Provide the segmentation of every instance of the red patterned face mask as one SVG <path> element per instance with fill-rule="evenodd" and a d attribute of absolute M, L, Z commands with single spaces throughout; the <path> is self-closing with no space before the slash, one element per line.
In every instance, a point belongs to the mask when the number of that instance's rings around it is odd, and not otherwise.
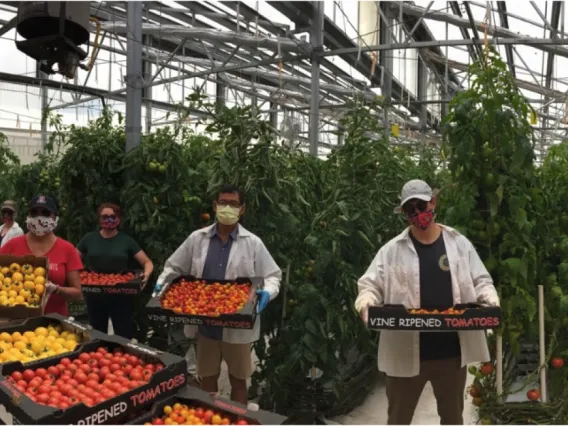
<path fill-rule="evenodd" d="M 413 225 L 418 228 L 424 230 L 430 226 L 433 221 L 435 214 L 433 209 L 423 212 L 419 212 L 407 217 L 408 221 Z"/>

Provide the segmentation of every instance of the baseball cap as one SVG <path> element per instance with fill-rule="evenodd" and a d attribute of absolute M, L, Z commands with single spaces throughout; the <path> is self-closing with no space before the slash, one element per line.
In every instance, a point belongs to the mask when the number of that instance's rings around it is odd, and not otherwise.
<path fill-rule="evenodd" d="M 435 195 L 432 189 L 425 181 L 416 179 L 407 182 L 403 187 L 400 196 L 401 201 L 399 206 L 401 207 L 408 201 L 412 199 L 417 199 L 429 202 Z"/>
<path fill-rule="evenodd" d="M 12 213 L 16 213 L 17 209 L 17 205 L 14 201 L 10 200 L 5 200 L 0 207 L 0 211 L 8 210 L 12 212 Z"/>
<path fill-rule="evenodd" d="M 29 205 L 29 209 L 38 208 L 43 208 L 56 215 L 58 211 L 56 203 L 54 198 L 50 196 L 42 195 L 38 195 L 33 197 Z"/>

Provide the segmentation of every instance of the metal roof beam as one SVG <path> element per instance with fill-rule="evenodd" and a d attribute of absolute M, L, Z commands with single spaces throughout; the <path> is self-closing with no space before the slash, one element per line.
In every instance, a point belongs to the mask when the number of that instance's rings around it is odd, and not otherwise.
<path fill-rule="evenodd" d="M 552 38 L 558 38 L 557 30 L 559 26 L 560 20 L 560 16 L 563 6 L 561 1 L 553 1 L 551 12 L 551 16 L 550 27 L 551 27 L 550 36 Z M 554 66 L 554 62 L 555 56 L 553 52 L 549 52 L 547 56 L 547 65 L 545 77 L 545 88 L 550 90 L 552 82 L 552 77 Z M 547 104 L 543 109 L 543 113 L 547 114 L 549 110 L 549 106 Z M 546 119 L 543 119 L 543 127 L 546 127 Z"/>
<path fill-rule="evenodd" d="M 499 38 L 496 44 L 516 44 L 510 41 L 515 39 L 519 40 L 518 44 L 523 44 L 533 46 L 541 50 L 548 52 L 552 52 L 558 56 L 568 57 L 568 49 L 563 47 L 557 47 L 564 43 L 558 43 L 553 40 L 548 42 L 543 41 L 552 39 L 538 39 L 520 35 L 510 30 L 499 27 L 490 26 L 486 29 L 488 34 Z M 430 11 L 428 18 L 429 19 L 441 22 L 446 22 L 457 27 L 465 27 L 469 28 L 471 24 L 468 20 L 444 12 L 436 11 Z M 417 16 L 420 16 L 424 8 L 415 6 L 404 2 L 402 6 L 405 14 Z M 475 27 L 479 30 L 483 28 L 484 24 L 478 21 L 474 21 Z M 506 43 L 501 43 L 502 38 L 509 41 Z M 530 40 L 535 40 L 535 42 L 530 42 Z M 464 43 L 466 46 L 468 43 Z"/>
<path fill-rule="evenodd" d="M 506 1 L 497 1 L 498 14 L 500 18 L 501 26 L 506 29 L 509 29 L 508 17 L 507 12 Z M 506 57 L 509 69 L 514 78 L 516 78 L 516 71 L 514 62 L 514 58 L 512 46 L 505 46 Z"/>
<path fill-rule="evenodd" d="M 450 1 L 449 3 L 453 13 L 458 16 L 462 18 L 462 15 L 458 1 Z M 467 46 L 472 61 L 476 61 L 478 57 L 477 52 L 475 46 Z M 467 28 L 460 28 L 459 29 L 462 35 L 465 40 L 469 40 L 471 38 L 469 32 Z"/>

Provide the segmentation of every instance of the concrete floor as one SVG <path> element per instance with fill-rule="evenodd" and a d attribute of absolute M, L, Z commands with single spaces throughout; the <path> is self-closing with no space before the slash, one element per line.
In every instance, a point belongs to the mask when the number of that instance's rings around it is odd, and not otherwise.
<path fill-rule="evenodd" d="M 386 389 L 384 384 L 384 380 L 380 380 L 375 389 L 367 398 L 362 405 L 358 407 L 350 413 L 330 420 L 340 424 L 350 425 L 359 424 L 386 424 L 387 418 L 387 406 Z M 428 383 L 425 388 L 415 412 L 412 425 L 439 425 L 440 421 L 436 407 L 436 401 L 430 384 Z M 471 398 L 469 397 L 465 400 L 464 417 L 464 424 L 468 425 L 477 424 L 478 417 L 475 408 L 471 403 Z M 467 388 L 473 381 L 473 376 L 468 374 Z"/>

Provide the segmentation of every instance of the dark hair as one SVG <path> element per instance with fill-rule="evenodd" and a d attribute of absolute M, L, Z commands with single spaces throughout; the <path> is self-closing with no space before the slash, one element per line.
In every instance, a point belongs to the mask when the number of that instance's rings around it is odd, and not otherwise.
<path fill-rule="evenodd" d="M 231 184 L 224 184 L 220 189 L 217 194 L 216 200 L 217 199 L 218 200 L 220 195 L 230 193 L 230 194 L 237 193 L 238 193 L 239 197 L 239 201 L 241 204 L 245 204 L 245 199 L 244 192 L 242 191 L 237 187 Z"/>
<path fill-rule="evenodd" d="M 106 208 L 109 208 L 113 210 L 116 215 L 120 218 L 122 218 L 122 212 L 120 206 L 116 204 L 107 202 L 103 202 L 105 203 L 101 203 L 97 209 L 97 216 L 100 216 L 101 212 Z"/>

